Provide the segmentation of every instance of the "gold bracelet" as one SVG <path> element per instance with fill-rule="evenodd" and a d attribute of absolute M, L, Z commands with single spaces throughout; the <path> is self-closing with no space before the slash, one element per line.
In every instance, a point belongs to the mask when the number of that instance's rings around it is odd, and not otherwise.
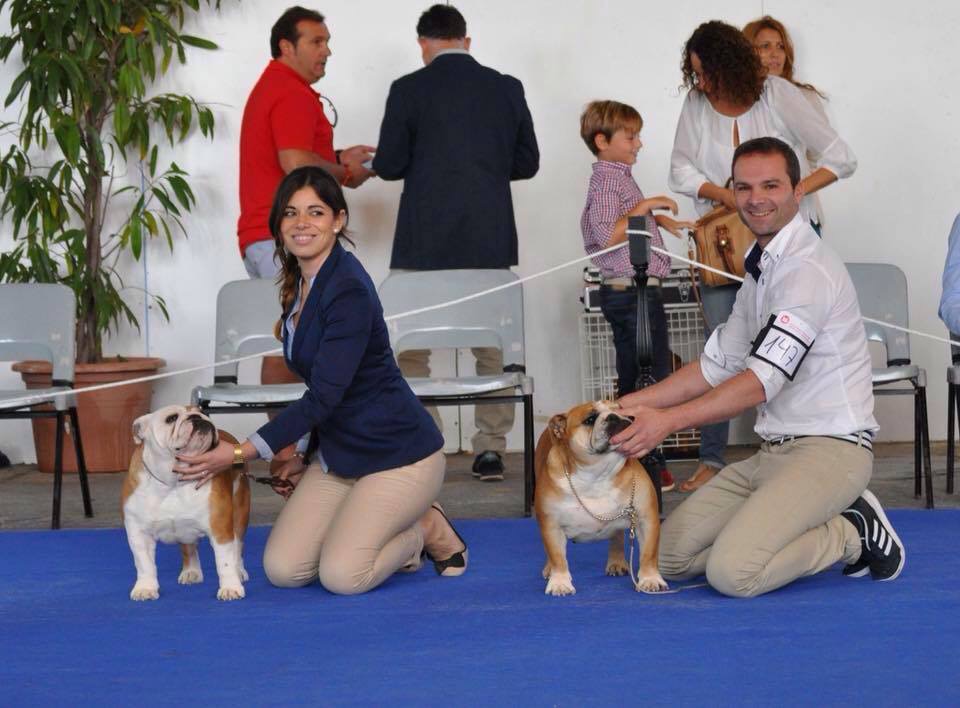
<path fill-rule="evenodd" d="M 234 454 L 233 467 L 239 467 L 245 465 L 245 460 L 242 447 L 239 443 L 234 448 Z"/>

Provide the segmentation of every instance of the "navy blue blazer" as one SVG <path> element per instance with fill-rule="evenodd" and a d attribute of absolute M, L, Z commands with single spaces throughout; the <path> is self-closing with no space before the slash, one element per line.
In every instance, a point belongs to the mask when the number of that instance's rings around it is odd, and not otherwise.
<path fill-rule="evenodd" d="M 437 56 L 424 68 L 395 80 L 390 88 L 373 165 L 378 176 L 386 180 L 404 180 L 391 259 L 390 268 L 425 270 L 456 268 L 507 268 L 518 263 L 518 247 L 510 180 L 533 178 L 539 167 L 539 152 L 532 122 L 521 82 L 480 64 L 468 54 L 454 53 Z"/>
<path fill-rule="evenodd" d="M 306 394 L 257 431 L 274 452 L 310 433 L 318 440 L 320 450 L 331 471 L 348 478 L 408 465 L 423 459 L 442 448 L 444 441 L 434 422 L 403 379 L 392 352 L 380 302 L 371 279 L 357 259 L 336 243 L 314 280 L 303 308 L 294 335 L 288 365 L 307 382 Z"/>

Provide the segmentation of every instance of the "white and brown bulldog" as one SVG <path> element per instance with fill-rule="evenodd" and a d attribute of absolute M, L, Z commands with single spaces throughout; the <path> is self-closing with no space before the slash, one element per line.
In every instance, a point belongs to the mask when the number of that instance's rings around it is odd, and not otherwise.
<path fill-rule="evenodd" d="M 580 404 L 566 413 L 553 416 L 540 437 L 535 452 L 535 511 L 547 557 L 542 576 L 548 580 L 544 593 L 552 595 L 569 595 L 575 592 L 566 557 L 566 540 L 583 541 L 610 539 L 605 573 L 609 575 L 622 575 L 630 572 L 624 553 L 624 532 L 632 525 L 628 507 L 632 501 L 638 516 L 638 532 L 642 540 L 637 591 L 653 592 L 666 590 L 668 586 L 658 571 L 659 516 L 655 489 L 646 471 L 637 460 L 623 458 L 610 443 L 610 438 L 630 425 L 631 420 L 618 414 L 616 404 L 604 401 Z"/>
<path fill-rule="evenodd" d="M 121 507 L 129 545 L 132 551 L 138 577 L 129 597 L 134 600 L 158 599 L 159 595 L 155 550 L 157 541 L 180 544 L 183 562 L 178 582 L 182 584 L 200 583 L 204 579 L 196 547 L 199 537 L 208 536 L 214 550 L 219 580 L 218 600 L 242 599 L 245 594 L 243 584 L 248 578 L 242 559 L 243 541 L 249 518 L 250 492 L 245 467 L 218 474 L 198 489 L 194 482 L 181 482 L 173 467 L 178 453 L 199 454 L 217 445 L 219 436 L 236 443 L 230 435 L 217 430 L 212 421 L 197 408 L 171 405 L 139 418 L 134 422 L 133 435 L 137 443 L 122 490 Z"/>

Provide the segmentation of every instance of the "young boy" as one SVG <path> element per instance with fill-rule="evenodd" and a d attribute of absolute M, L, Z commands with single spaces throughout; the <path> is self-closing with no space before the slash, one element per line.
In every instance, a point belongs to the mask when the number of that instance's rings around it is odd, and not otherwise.
<path fill-rule="evenodd" d="M 626 241 L 627 217 L 632 216 L 651 216 L 654 209 L 668 209 L 677 214 L 677 204 L 663 195 L 646 199 L 632 177 L 631 170 L 642 144 L 639 137 L 643 122 L 640 114 L 631 106 L 614 101 L 595 101 L 588 104 L 581 117 L 581 137 L 596 157 L 581 220 L 581 227 L 586 253 L 593 253 Z M 613 332 L 618 379 L 617 396 L 622 397 L 636 389 L 638 376 L 636 339 L 637 295 L 629 249 L 625 248 L 593 258 L 601 273 L 600 302 L 602 311 Z M 670 271 L 670 258 L 651 250 L 646 291 L 652 344 L 652 373 L 655 380 L 662 380 L 672 372 L 667 329 L 660 282 Z M 663 215 L 645 219 L 647 230 L 652 234 L 651 245 L 664 248 L 658 225 L 679 236 L 679 228 L 692 226 Z M 653 464 L 661 468 L 662 491 L 673 490 L 674 480 L 664 466 L 662 455 L 657 452 Z"/>

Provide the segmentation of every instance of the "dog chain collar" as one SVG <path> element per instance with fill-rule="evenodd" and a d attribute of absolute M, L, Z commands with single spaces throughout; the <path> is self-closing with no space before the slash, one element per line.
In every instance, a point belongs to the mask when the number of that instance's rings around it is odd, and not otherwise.
<path fill-rule="evenodd" d="M 568 470 L 565 467 L 563 471 L 574 496 L 582 508 L 594 519 L 603 522 L 611 522 L 629 516 L 630 520 L 629 532 L 630 546 L 629 573 L 635 588 L 640 589 L 639 578 L 634 569 L 634 548 L 639 543 L 638 524 L 638 512 L 634 503 L 638 479 L 636 470 L 634 472 L 629 503 L 614 515 L 600 515 L 595 513 L 587 507 L 577 491 Z"/>
<path fill-rule="evenodd" d="M 564 469 L 564 473 L 571 490 L 581 507 L 594 519 L 603 522 L 611 522 L 629 515 L 630 519 L 629 535 L 630 541 L 629 571 L 634 587 L 647 594 L 659 595 L 666 594 L 672 594 L 686 590 L 708 586 L 708 583 L 698 583 L 655 592 L 640 589 L 639 579 L 634 568 L 634 549 L 639 544 L 638 521 L 638 513 L 634 503 L 638 477 L 636 470 L 634 474 L 631 495 L 628 505 L 622 508 L 617 514 L 605 516 L 597 514 L 590 510 L 582 500 L 573 483 L 572 478 L 568 471 Z"/>

